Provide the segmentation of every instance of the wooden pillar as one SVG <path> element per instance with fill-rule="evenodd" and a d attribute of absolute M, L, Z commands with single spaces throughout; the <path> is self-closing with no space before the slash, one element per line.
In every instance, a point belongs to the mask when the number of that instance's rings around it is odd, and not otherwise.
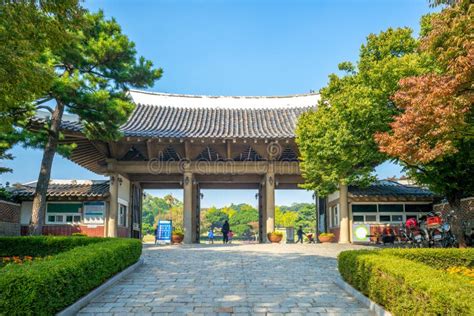
<path fill-rule="evenodd" d="M 183 178 L 183 214 L 184 220 L 183 218 L 184 234 L 184 243 L 189 244 L 193 242 L 193 234 L 194 228 L 193 224 L 195 220 L 194 221 L 193 202 L 193 174 L 189 172 L 185 172 Z"/>
<path fill-rule="evenodd" d="M 198 183 L 194 183 L 193 186 L 193 216 L 194 220 L 193 225 L 193 242 L 196 243 L 200 243 L 200 188 Z"/>
<path fill-rule="evenodd" d="M 340 228 L 339 243 L 349 243 L 349 239 L 350 229 L 349 222 L 348 199 L 348 186 L 344 184 L 340 184 L 339 190 L 340 192 Z"/>
<path fill-rule="evenodd" d="M 199 230 L 200 220 L 199 216 L 200 200 L 200 192 L 198 183 L 194 180 L 193 179 L 192 188 L 192 204 L 191 209 L 192 231 L 192 243 L 199 243 Z"/>
<path fill-rule="evenodd" d="M 118 207 L 118 187 L 119 183 L 118 178 L 119 175 L 116 173 L 110 176 L 110 183 L 109 188 L 110 198 L 108 214 L 107 221 L 107 237 L 117 237 L 117 229 Z"/>
<path fill-rule="evenodd" d="M 265 179 L 265 212 L 266 222 L 265 220 L 266 226 L 266 233 L 273 232 L 275 228 L 275 177 L 273 171 L 272 165 L 271 164 L 269 170 L 267 173 Z"/>
<path fill-rule="evenodd" d="M 259 187 L 258 196 L 259 202 L 258 200 L 259 220 L 259 242 L 261 243 L 265 243 L 267 239 L 266 234 L 266 217 L 265 196 L 265 187 L 262 183 Z"/>

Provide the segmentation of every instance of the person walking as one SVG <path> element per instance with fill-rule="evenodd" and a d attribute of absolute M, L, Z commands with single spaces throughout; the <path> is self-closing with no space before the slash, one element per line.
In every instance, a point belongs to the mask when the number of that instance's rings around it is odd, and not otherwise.
<path fill-rule="evenodd" d="M 228 241 L 228 234 L 230 230 L 230 226 L 227 219 L 225 222 L 222 227 L 222 231 L 221 229 L 223 236 L 223 242 L 225 245 Z"/>
<path fill-rule="evenodd" d="M 303 237 L 304 233 L 302 227 L 303 226 L 299 226 L 299 230 L 298 228 L 297 233 L 298 238 L 296 242 L 296 243 L 301 242 L 299 243 L 303 243 Z"/>
<path fill-rule="evenodd" d="M 208 232 L 208 240 L 209 244 L 213 244 L 214 242 L 214 233 L 213 228 L 210 228 Z"/>

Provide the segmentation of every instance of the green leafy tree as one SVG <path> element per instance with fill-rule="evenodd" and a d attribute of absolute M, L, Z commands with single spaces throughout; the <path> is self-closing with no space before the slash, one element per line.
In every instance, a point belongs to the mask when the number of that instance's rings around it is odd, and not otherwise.
<path fill-rule="evenodd" d="M 367 37 L 367 42 L 361 47 L 357 66 L 347 62 L 340 64 L 339 69 L 346 72 L 345 76 L 331 75 L 328 86 L 321 90 L 321 99 L 316 110 L 307 112 L 299 118 L 296 134 L 296 139 L 301 155 L 301 170 L 306 181 L 304 188 L 317 191 L 320 196 L 324 196 L 336 190 L 340 186 L 358 182 L 363 184 L 372 181 L 371 174 L 375 166 L 386 160 L 387 156 L 379 151 L 373 136 L 375 132 L 388 130 L 390 121 L 396 110 L 390 98 L 396 89 L 400 78 L 424 72 L 423 57 L 416 52 L 417 42 L 412 36 L 412 31 L 406 27 L 398 29 L 390 29 L 377 35 L 372 34 Z"/>
<path fill-rule="evenodd" d="M 45 0 L 41 1 L 11 0 L 0 0 L 0 53 L 0 160 L 14 158 L 6 152 L 17 142 L 22 139 L 22 134 L 14 126 L 24 126 L 30 117 L 34 114 L 35 106 L 42 102 L 40 98 L 47 92 L 52 84 L 55 75 L 54 68 L 49 65 L 44 57 L 45 51 L 63 49 L 71 39 L 68 29 L 76 29 L 80 26 L 81 17 L 84 12 L 78 0 Z M 0 172 L 11 171 L 7 168 L 0 167 Z"/>
<path fill-rule="evenodd" d="M 83 132 L 90 139 L 114 140 L 120 137 L 119 127 L 126 121 L 134 106 L 126 92 L 129 86 L 140 87 L 150 87 L 161 75 L 161 69 L 154 69 L 151 62 L 141 57 L 137 60 L 134 44 L 121 32 L 121 28 L 115 20 L 105 20 L 103 13 L 99 12 L 95 14 L 89 13 L 84 14 L 80 30 L 68 29 L 65 34 L 72 39 L 64 46 L 59 49 L 47 51 L 42 57 L 49 66 L 54 70 L 55 76 L 46 94 L 40 96 L 42 100 L 54 102 L 55 106 L 51 111 L 51 116 L 44 128 L 47 132 L 40 172 L 33 201 L 31 233 L 36 234 L 41 233 L 46 202 L 46 192 L 48 187 L 53 159 L 57 149 L 60 136 L 60 125 L 65 110 L 78 116 L 83 126 Z"/>
<path fill-rule="evenodd" d="M 205 218 L 207 222 L 210 226 L 206 228 L 206 229 L 218 227 L 222 227 L 222 226 L 226 220 L 229 220 L 228 214 L 221 209 L 217 209 L 216 207 L 210 207 L 205 213 Z"/>
<path fill-rule="evenodd" d="M 275 225 L 278 227 L 295 227 L 296 221 L 298 217 L 298 213 L 294 211 L 292 211 L 288 210 L 283 212 L 281 208 L 277 206 L 275 209 Z"/>
<path fill-rule="evenodd" d="M 183 205 L 181 201 L 169 194 L 163 197 L 164 198 L 156 197 L 148 194 L 143 198 L 142 209 L 142 230 L 144 234 L 153 234 L 160 219 L 173 220 L 173 225 L 182 229 L 182 225 Z"/>
<path fill-rule="evenodd" d="M 298 211 L 298 217 L 296 221 L 296 227 L 302 226 L 304 231 L 308 232 L 311 231 L 315 230 L 316 224 L 316 216 L 315 205 L 313 204 L 305 204 L 300 207 Z"/>

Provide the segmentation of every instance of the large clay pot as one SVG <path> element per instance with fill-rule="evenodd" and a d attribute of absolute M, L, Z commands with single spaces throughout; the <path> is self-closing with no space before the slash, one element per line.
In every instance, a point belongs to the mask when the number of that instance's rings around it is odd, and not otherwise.
<path fill-rule="evenodd" d="M 331 236 L 319 236 L 318 239 L 321 243 L 329 243 L 333 242 L 333 239 L 335 239 Z"/>
<path fill-rule="evenodd" d="M 178 244 L 182 242 L 184 238 L 184 236 L 182 235 L 176 234 L 172 234 L 171 238 L 171 242 L 174 244 Z"/>
<path fill-rule="evenodd" d="M 279 243 L 282 239 L 283 236 L 281 235 L 277 235 L 272 233 L 268 233 L 267 236 L 270 242 L 273 243 Z"/>

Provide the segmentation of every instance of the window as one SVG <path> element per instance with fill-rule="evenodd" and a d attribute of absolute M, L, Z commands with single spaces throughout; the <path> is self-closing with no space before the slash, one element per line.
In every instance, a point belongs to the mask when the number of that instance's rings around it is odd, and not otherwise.
<path fill-rule="evenodd" d="M 391 216 L 389 215 L 380 215 L 380 222 L 390 222 L 391 220 Z"/>
<path fill-rule="evenodd" d="M 359 213 L 365 213 L 372 212 L 376 213 L 377 211 L 377 204 L 353 204 L 352 207 L 352 212 Z"/>
<path fill-rule="evenodd" d="M 379 212 L 403 212 L 403 204 L 379 204 Z"/>
<path fill-rule="evenodd" d="M 123 205 L 124 204 L 119 204 L 118 225 L 121 226 L 126 226 L 127 222 L 127 206 Z"/>
<path fill-rule="evenodd" d="M 48 203 L 46 211 L 47 214 L 46 219 L 46 224 L 81 224 L 82 216 L 81 212 L 82 208 L 82 203 Z"/>
<path fill-rule="evenodd" d="M 334 225 L 332 225 L 336 227 L 340 226 L 339 216 L 339 212 L 338 205 L 337 205 L 333 207 L 333 211 L 334 221 L 333 220 Z"/>
<path fill-rule="evenodd" d="M 392 218 L 392 222 L 403 222 L 403 215 L 392 215 L 391 218 Z"/>
<path fill-rule="evenodd" d="M 432 205 L 430 204 L 406 204 L 405 206 L 405 210 L 407 213 L 410 212 L 422 212 L 426 213 L 432 211 Z"/>
<path fill-rule="evenodd" d="M 377 222 L 377 215 L 366 215 L 365 218 L 366 222 Z"/>

